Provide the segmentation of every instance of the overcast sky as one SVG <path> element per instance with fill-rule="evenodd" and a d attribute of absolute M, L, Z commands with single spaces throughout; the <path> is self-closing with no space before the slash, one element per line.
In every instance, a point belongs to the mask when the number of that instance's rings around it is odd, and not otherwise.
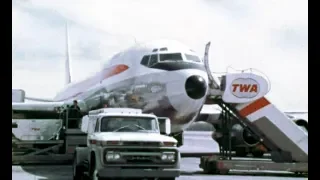
<path fill-rule="evenodd" d="M 212 41 L 210 53 L 210 68 L 216 72 L 226 72 L 228 65 L 236 69 L 255 68 L 267 75 L 271 82 L 271 90 L 268 96 L 271 101 L 279 107 L 285 110 L 305 110 L 308 106 L 308 78 L 307 74 L 308 46 L 308 1 L 301 0 L 164 0 L 67 0 L 13 0 L 13 19 L 13 53 L 13 88 L 23 88 L 29 96 L 52 98 L 64 86 L 64 74 L 63 63 L 65 52 L 64 25 L 68 20 L 70 33 L 72 64 L 72 79 L 80 80 L 93 73 L 100 68 L 102 63 L 107 61 L 109 57 L 118 51 L 133 45 L 135 41 L 142 42 L 150 40 L 165 38 L 178 40 L 188 45 L 202 55 L 207 41 Z"/>

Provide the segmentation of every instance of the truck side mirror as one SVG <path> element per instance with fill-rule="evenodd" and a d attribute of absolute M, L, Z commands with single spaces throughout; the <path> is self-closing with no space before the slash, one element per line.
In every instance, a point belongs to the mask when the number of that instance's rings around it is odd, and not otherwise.
<path fill-rule="evenodd" d="M 81 120 L 81 131 L 85 133 L 90 133 L 90 129 L 93 129 L 91 128 L 90 128 L 89 119 L 88 115 L 85 116 L 83 116 Z"/>
<path fill-rule="evenodd" d="M 169 118 L 165 117 L 158 117 L 159 126 L 160 130 L 160 133 L 164 135 L 170 135 L 171 133 L 171 122 Z"/>
<path fill-rule="evenodd" d="M 18 124 L 16 122 L 12 122 L 12 128 L 18 128 Z"/>

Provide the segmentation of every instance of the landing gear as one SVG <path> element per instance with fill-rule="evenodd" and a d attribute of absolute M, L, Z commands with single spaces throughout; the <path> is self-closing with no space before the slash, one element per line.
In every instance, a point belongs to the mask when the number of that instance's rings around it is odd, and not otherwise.
<path fill-rule="evenodd" d="M 179 132 L 175 133 L 171 133 L 170 136 L 174 138 L 178 141 L 177 146 L 178 147 L 182 146 L 184 143 L 183 132 Z"/>

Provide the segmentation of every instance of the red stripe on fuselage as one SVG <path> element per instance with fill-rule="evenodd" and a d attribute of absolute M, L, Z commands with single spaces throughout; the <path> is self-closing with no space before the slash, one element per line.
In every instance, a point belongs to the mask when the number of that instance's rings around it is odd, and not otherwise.
<path fill-rule="evenodd" d="M 101 81 L 108 78 L 121 73 L 125 71 L 129 68 L 127 65 L 121 64 L 119 65 L 117 65 L 113 67 L 104 69 L 102 72 L 103 75 L 101 79 L 99 80 Z"/>
<path fill-rule="evenodd" d="M 130 68 L 128 66 L 124 64 L 119 64 L 121 65 L 117 65 L 110 67 L 108 67 L 99 72 L 95 75 L 85 80 L 75 84 L 68 88 L 65 92 L 69 89 L 74 89 L 79 90 L 72 95 L 62 99 L 58 100 L 59 101 L 64 101 L 75 97 L 83 93 L 84 92 L 78 92 L 81 91 L 86 90 L 95 85 L 101 82 L 106 79 L 121 73 L 125 71 Z"/>

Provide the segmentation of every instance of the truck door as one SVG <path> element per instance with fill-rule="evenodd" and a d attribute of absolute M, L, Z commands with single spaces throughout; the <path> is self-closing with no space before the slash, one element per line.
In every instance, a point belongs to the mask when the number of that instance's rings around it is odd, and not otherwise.
<path fill-rule="evenodd" d="M 95 133 L 93 132 L 96 132 L 96 129 L 99 128 L 99 116 L 98 118 L 96 117 L 92 117 L 90 120 L 88 128 L 88 133 L 87 144 L 88 146 L 92 144 L 90 144 L 90 139 L 94 139 Z"/>

